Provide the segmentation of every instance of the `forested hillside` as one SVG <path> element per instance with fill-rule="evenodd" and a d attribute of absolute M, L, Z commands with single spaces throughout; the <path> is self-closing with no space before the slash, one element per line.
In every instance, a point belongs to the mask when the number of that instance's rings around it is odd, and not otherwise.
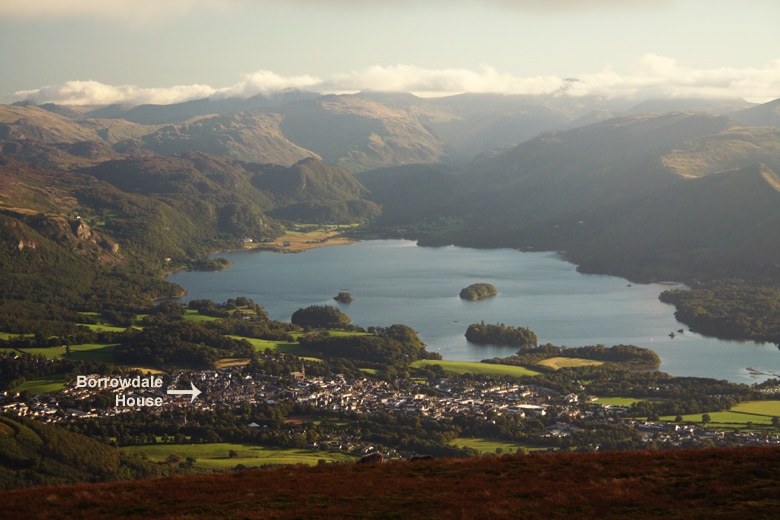
<path fill-rule="evenodd" d="M 0 281 L 0 331 L 16 333 L 69 334 L 81 319 L 76 311 L 104 312 L 111 309 L 144 313 L 154 299 L 180 295 L 180 289 L 162 280 L 164 274 L 174 269 L 204 265 L 200 258 L 206 253 L 274 239 L 284 232 L 279 220 L 336 224 L 356 224 L 379 214 L 379 206 L 365 199 L 367 190 L 345 171 L 310 158 L 291 167 L 251 164 L 198 152 L 166 157 L 156 156 L 114 158 L 73 156 L 72 150 L 60 150 L 53 156 L 40 142 L 7 144 L 12 153 L 0 156 L 0 266 L 5 274 Z M 56 169 L 52 165 L 64 156 L 69 167 Z M 39 159 L 30 161 L 27 151 Z"/>
<path fill-rule="evenodd" d="M 780 167 L 780 131 L 769 128 L 746 128 L 723 116 L 681 112 L 668 114 L 648 114 L 619 118 L 572 130 L 544 134 L 508 150 L 473 162 L 454 175 L 449 168 L 412 169 L 368 173 L 358 176 L 384 206 L 382 222 L 388 230 L 432 244 L 453 243 L 483 247 L 511 247 L 566 251 L 567 256 L 586 270 L 612 273 L 643 280 L 691 279 L 730 276 L 777 278 L 777 223 L 780 216 L 780 188 L 776 172 Z"/>
<path fill-rule="evenodd" d="M 125 480 L 156 477 L 165 474 L 164 468 L 145 461 L 137 456 L 129 455 L 104 443 L 66 430 L 58 426 L 44 424 L 40 421 L 6 416 L 0 416 L 0 489 L 9 489 L 34 485 L 58 485 L 85 482 Z"/>

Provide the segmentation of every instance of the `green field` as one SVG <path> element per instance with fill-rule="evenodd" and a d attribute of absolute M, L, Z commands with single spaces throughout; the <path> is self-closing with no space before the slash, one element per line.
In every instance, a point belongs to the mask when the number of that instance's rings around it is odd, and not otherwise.
<path fill-rule="evenodd" d="M 594 401 L 596 405 L 597 404 L 615 406 L 623 406 L 628 407 L 635 403 L 639 402 L 648 401 L 648 399 L 641 398 L 625 397 L 599 397 Z"/>
<path fill-rule="evenodd" d="M 479 438 L 458 438 L 449 443 L 453 446 L 470 448 L 478 451 L 482 454 L 494 454 L 501 453 L 503 454 L 518 453 L 518 450 L 523 451 L 548 451 L 547 447 L 530 446 L 493 439 Z"/>
<path fill-rule="evenodd" d="M 710 420 L 706 428 L 730 430 L 731 429 L 750 430 L 750 426 L 746 423 L 752 423 L 752 428 L 772 428 L 772 417 L 780 417 L 780 401 L 775 400 L 771 401 L 749 401 L 738 404 L 729 411 L 715 412 L 709 412 Z M 701 424 L 703 414 L 682 415 L 683 423 L 692 423 Z M 660 417 L 661 421 L 673 422 L 676 417 L 670 416 Z"/>
<path fill-rule="evenodd" d="M 605 362 L 578 358 L 556 357 L 551 357 L 540 362 L 537 364 L 556 370 L 563 368 L 567 368 L 589 366 L 596 366 L 603 365 Z"/>
<path fill-rule="evenodd" d="M 477 362 L 434 360 L 420 360 L 412 363 L 412 367 L 417 368 L 434 365 L 439 365 L 446 371 L 459 374 L 470 373 L 480 375 L 505 376 L 511 376 L 515 377 L 540 375 L 538 372 L 518 366 L 485 363 Z"/>
<path fill-rule="evenodd" d="M 124 327 L 115 326 L 107 324 L 79 324 L 80 327 L 85 327 L 89 328 L 92 332 L 114 332 L 121 333 L 123 332 L 128 328 Z"/>
<path fill-rule="evenodd" d="M 780 400 L 771 400 L 767 401 L 748 401 L 740 403 L 731 409 L 731 411 L 736 412 L 748 413 L 760 415 L 765 415 L 770 417 L 780 417 Z"/>
<path fill-rule="evenodd" d="M 771 416 L 725 411 L 727 412 L 709 412 L 710 422 L 705 425 L 709 429 L 721 429 L 725 430 L 736 429 L 748 429 L 747 423 L 750 422 L 755 427 L 771 427 Z M 687 414 L 682 416 L 682 424 L 687 423 L 702 424 L 703 413 L 697 414 Z M 668 422 L 674 422 L 675 416 L 663 416 L 658 420 Z"/>
<path fill-rule="evenodd" d="M 15 334 L 4 332 L 0 332 L 0 340 L 8 341 L 9 340 L 13 338 L 30 338 L 34 337 L 34 334 Z"/>
<path fill-rule="evenodd" d="M 55 392 L 61 390 L 66 386 L 62 375 L 53 375 L 25 382 L 14 389 L 15 392 L 21 392 L 26 391 L 33 395 L 42 393 Z"/>
<path fill-rule="evenodd" d="M 240 336 L 232 335 L 228 335 L 227 337 L 238 340 L 246 340 L 253 346 L 256 352 L 263 352 L 267 349 L 274 351 L 279 351 L 285 353 L 301 354 L 301 350 L 300 345 L 296 342 L 291 342 L 271 340 L 267 340 Z"/>
<path fill-rule="evenodd" d="M 116 364 L 130 368 L 136 368 L 148 373 L 162 373 L 160 370 L 152 368 L 133 365 L 125 365 L 116 363 L 114 359 L 114 351 L 117 345 L 115 344 L 82 344 L 82 345 L 70 345 L 70 359 L 111 364 Z M 62 359 L 66 358 L 66 348 L 61 346 L 60 347 L 38 348 L 26 348 L 22 349 L 10 348 L 0 348 L 0 352 L 13 352 L 32 355 L 41 355 L 50 359 Z"/>
<path fill-rule="evenodd" d="M 321 459 L 329 463 L 338 462 L 355 462 L 358 457 L 342 452 L 318 451 L 299 449 L 280 449 L 244 444 L 222 443 L 212 444 L 164 444 L 141 446 L 131 446 L 122 448 L 123 451 L 134 453 L 143 453 L 153 462 L 163 462 L 171 455 L 178 456 L 183 462 L 188 456 L 195 459 L 194 468 L 217 470 L 224 470 L 231 469 L 240 464 L 246 467 L 258 467 L 268 465 L 293 465 L 298 464 L 317 465 Z M 237 452 L 235 457 L 229 457 L 231 451 Z"/>
<path fill-rule="evenodd" d="M 85 344 L 81 345 L 70 345 L 71 359 L 89 361 L 113 363 L 113 355 L 116 345 L 96 344 Z M 26 348 L 22 349 L 10 348 L 2 348 L 0 351 L 4 351 L 21 353 L 33 355 L 41 355 L 50 359 L 64 359 L 66 356 L 66 349 L 63 345 L 58 347 L 38 348 Z"/>
<path fill-rule="evenodd" d="M 196 322 L 205 322 L 214 321 L 218 319 L 218 318 L 201 314 L 195 309 L 191 309 L 187 308 L 189 309 L 185 309 L 184 318 L 186 320 Z"/>

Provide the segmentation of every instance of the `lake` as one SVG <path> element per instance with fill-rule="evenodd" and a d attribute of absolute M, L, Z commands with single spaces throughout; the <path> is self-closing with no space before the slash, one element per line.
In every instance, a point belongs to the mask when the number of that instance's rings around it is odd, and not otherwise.
<path fill-rule="evenodd" d="M 415 329 L 431 351 L 440 352 L 444 359 L 473 361 L 512 355 L 516 348 L 468 344 L 464 336 L 468 324 L 482 321 L 530 328 L 537 334 L 539 342 L 567 346 L 630 344 L 655 350 L 663 360 L 660 370 L 676 376 L 708 377 L 746 383 L 762 382 L 770 376 L 751 376 L 748 367 L 767 373 L 780 373 L 780 352 L 775 345 L 718 340 L 693 333 L 674 319 L 674 307 L 658 301 L 658 294 L 673 286 L 660 284 L 636 284 L 615 276 L 582 274 L 555 253 L 525 252 L 509 249 L 471 249 L 452 246 L 435 248 L 417 247 L 415 242 L 402 240 L 370 240 L 346 246 L 324 247 L 297 254 L 241 251 L 219 254 L 234 264 L 224 271 L 181 271 L 166 278 L 189 291 L 183 301 L 206 298 L 220 303 L 244 295 L 264 307 L 272 319 L 288 321 L 295 310 L 312 305 L 335 305 L 352 318 L 352 323 L 365 327 L 403 323 Z M 460 300 L 460 289 L 478 281 L 496 285 L 498 296 L 476 302 Z M 341 291 L 351 292 L 354 302 L 339 304 L 332 299 Z"/>

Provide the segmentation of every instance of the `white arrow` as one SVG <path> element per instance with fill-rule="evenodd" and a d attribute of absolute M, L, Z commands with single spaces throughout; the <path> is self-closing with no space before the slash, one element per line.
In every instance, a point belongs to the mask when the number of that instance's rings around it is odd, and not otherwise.
<path fill-rule="evenodd" d="M 191 381 L 191 390 L 181 390 L 171 389 L 167 390 L 167 395 L 191 395 L 191 402 L 193 402 L 196 397 L 202 393 Z"/>

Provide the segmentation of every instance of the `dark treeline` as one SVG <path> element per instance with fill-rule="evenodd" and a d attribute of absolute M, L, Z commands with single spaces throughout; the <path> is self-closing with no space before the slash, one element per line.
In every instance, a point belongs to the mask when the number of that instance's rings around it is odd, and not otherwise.
<path fill-rule="evenodd" d="M 504 345 L 528 348 L 536 346 L 538 340 L 536 334 L 527 328 L 508 326 L 504 324 L 486 324 L 482 321 L 468 326 L 465 336 L 469 342 L 482 345 L 485 344 Z"/>
<path fill-rule="evenodd" d="M 77 374 L 99 373 L 107 375 L 123 373 L 124 369 L 103 363 L 69 359 L 48 359 L 42 355 L 11 352 L 0 352 L 0 390 L 12 389 L 28 380 L 59 374 L 63 375 L 63 381 L 71 378 Z"/>
<path fill-rule="evenodd" d="M 694 283 L 690 290 L 669 290 L 661 294 L 660 300 L 676 305 L 675 317 L 680 321 L 690 326 L 692 330 L 710 336 L 733 339 L 748 339 L 763 342 L 770 342 L 780 345 L 780 287 L 776 284 L 754 285 L 742 280 L 720 280 Z"/>
<path fill-rule="evenodd" d="M 299 309 L 292 314 L 291 321 L 292 323 L 299 326 L 315 329 L 335 329 L 344 328 L 348 326 L 351 320 L 347 315 L 335 307 L 322 305 L 315 305 Z"/>
<path fill-rule="evenodd" d="M 562 347 L 549 344 L 545 344 L 537 347 L 520 350 L 517 354 L 506 358 L 495 358 L 486 360 L 482 362 L 527 366 L 539 370 L 543 368 L 537 365 L 547 358 L 558 357 L 579 358 L 606 362 L 619 363 L 627 367 L 635 368 L 657 368 L 661 362 L 659 356 L 652 350 L 631 345 L 617 345 L 610 347 L 602 345 L 575 347 Z"/>
<path fill-rule="evenodd" d="M 162 367 L 212 368 L 221 357 L 252 357 L 255 351 L 251 344 L 244 340 L 231 339 L 199 323 L 185 320 L 164 320 L 147 326 L 123 341 L 115 350 L 115 357 L 118 363 L 139 363 Z"/>
<path fill-rule="evenodd" d="M 25 418 L 0 416 L 0 428 L 4 434 L 0 438 L 0 488 L 7 489 L 36 485 L 54 485 L 70 483 L 137 479 L 161 476 L 165 473 L 160 466 L 144 461 L 140 457 L 124 453 L 106 444 L 68 431 L 60 427 Z"/>
<path fill-rule="evenodd" d="M 389 327 L 371 327 L 368 333 L 342 336 L 333 336 L 326 332 L 310 333 L 299 338 L 300 344 L 328 359 L 345 358 L 373 368 L 385 369 L 389 367 L 406 370 L 411 362 L 421 359 L 441 359 L 440 355 L 436 353 L 430 353 L 425 350 L 425 345 L 419 338 L 414 330 L 404 325 L 396 324 Z"/>

